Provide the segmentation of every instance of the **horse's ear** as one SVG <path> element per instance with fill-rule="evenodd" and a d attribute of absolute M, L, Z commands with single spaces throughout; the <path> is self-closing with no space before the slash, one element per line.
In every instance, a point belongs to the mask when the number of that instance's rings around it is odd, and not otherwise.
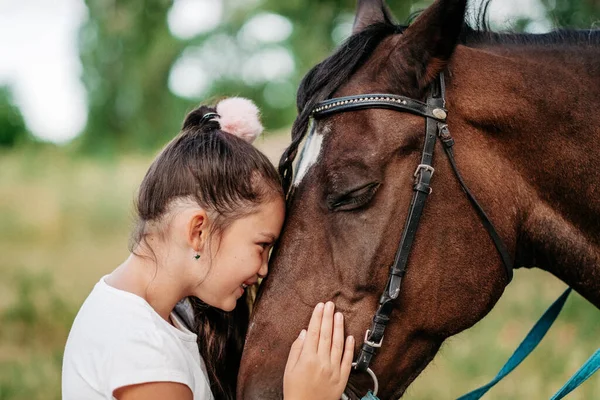
<path fill-rule="evenodd" d="M 377 23 L 393 23 L 393 18 L 384 0 L 357 0 L 357 7 L 355 19 L 353 26 L 352 34 L 355 34 L 363 30 L 370 25 Z"/>
<path fill-rule="evenodd" d="M 464 22 L 467 0 L 438 0 L 421 14 L 404 32 L 404 40 L 401 41 L 402 47 L 400 56 L 404 58 L 409 57 L 417 68 L 416 75 L 420 88 L 425 88 L 444 70 L 457 44 Z"/>

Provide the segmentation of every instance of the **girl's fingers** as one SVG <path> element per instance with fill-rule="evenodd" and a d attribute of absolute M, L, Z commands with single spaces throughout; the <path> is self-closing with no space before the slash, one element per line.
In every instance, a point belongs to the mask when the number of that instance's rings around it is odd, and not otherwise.
<path fill-rule="evenodd" d="M 299 358 L 303 348 L 304 340 L 306 336 L 306 330 L 303 329 L 300 333 L 298 337 L 294 342 L 291 347 L 285 369 L 287 371 L 295 366 Z"/>
<path fill-rule="evenodd" d="M 322 321 L 324 309 L 324 303 L 319 303 L 315 308 L 312 315 L 307 331 L 306 337 L 304 341 L 303 347 L 306 351 L 310 352 L 315 353 L 317 352 L 320 334 L 321 323 Z"/>
<path fill-rule="evenodd" d="M 340 371 L 340 375 L 344 382 L 347 382 L 349 376 L 352 368 L 352 363 L 354 351 L 355 342 L 353 336 L 347 336 L 345 343 L 345 347 L 341 364 Z"/>
<path fill-rule="evenodd" d="M 327 302 L 324 311 L 320 329 L 320 334 L 318 348 L 318 354 L 320 359 L 329 362 L 331 358 L 331 351 L 333 328 L 333 319 L 335 306 L 334 306 L 333 302 Z"/>
<path fill-rule="evenodd" d="M 331 348 L 331 365 L 338 365 L 341 361 L 342 356 L 344 348 L 344 323 L 343 316 L 340 312 L 336 312 L 334 316 L 334 321 L 333 336 Z"/>

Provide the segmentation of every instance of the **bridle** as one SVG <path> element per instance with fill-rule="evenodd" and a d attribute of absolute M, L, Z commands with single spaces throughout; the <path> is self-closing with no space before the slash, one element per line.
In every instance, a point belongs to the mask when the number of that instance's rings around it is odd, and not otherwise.
<path fill-rule="evenodd" d="M 446 123 L 447 111 L 445 107 L 445 85 L 443 72 L 430 88 L 426 103 L 402 96 L 390 94 L 366 94 L 334 98 L 318 103 L 313 110 L 311 115 L 315 120 L 324 118 L 334 114 L 372 108 L 387 109 L 419 115 L 426 119 L 425 140 L 420 162 L 414 173 L 413 195 L 399 245 L 390 271 L 385 289 L 380 298 L 378 308 L 373 317 L 371 327 L 366 330 L 363 343 L 356 361 L 353 365 L 357 371 L 367 372 L 374 381 L 374 392 L 375 396 L 379 387 L 376 376 L 369 366 L 377 348 L 382 346 L 385 329 L 393 309 L 393 302 L 399 295 L 402 279 L 406 271 L 407 262 L 426 200 L 431 191 L 430 183 L 434 170 L 432 162 L 436 139 L 439 136 L 452 168 L 459 182 L 492 239 L 504 265 L 508 283 L 513 277 L 513 260 L 494 226 L 463 180 L 456 165 L 453 152 L 454 141 Z"/>

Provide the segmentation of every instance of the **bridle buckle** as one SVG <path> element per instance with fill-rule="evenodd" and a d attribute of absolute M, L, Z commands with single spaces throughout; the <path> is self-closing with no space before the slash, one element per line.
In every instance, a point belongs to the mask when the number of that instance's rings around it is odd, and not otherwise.
<path fill-rule="evenodd" d="M 364 344 L 366 344 L 370 346 L 375 348 L 379 348 L 382 346 L 382 342 L 383 342 L 384 337 L 383 335 L 379 341 L 380 342 L 376 342 L 368 340 L 369 335 L 370 337 L 371 331 L 370 329 L 367 329 L 365 333 L 364 342 Z"/>
<path fill-rule="evenodd" d="M 417 178 L 421 170 L 431 171 L 432 176 L 435 170 L 431 165 L 423 164 L 419 164 L 416 169 L 413 175 L 415 179 L 416 178 Z"/>

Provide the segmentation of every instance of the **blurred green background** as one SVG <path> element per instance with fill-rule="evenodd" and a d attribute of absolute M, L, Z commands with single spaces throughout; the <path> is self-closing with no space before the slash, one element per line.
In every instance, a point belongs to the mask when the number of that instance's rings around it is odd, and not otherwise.
<path fill-rule="evenodd" d="M 354 0 L 340 1 L 257 0 L 245 1 L 221 0 L 55 0 L 0 0 L 0 400 L 59 399 L 61 359 L 65 340 L 76 311 L 96 281 L 126 258 L 134 192 L 156 151 L 177 132 L 185 113 L 198 103 L 230 95 L 249 96 L 261 106 L 267 133 L 257 144 L 275 161 L 288 142 L 289 128 L 295 116 L 295 91 L 301 77 L 348 36 L 353 19 Z M 451 399 L 491 379 L 544 309 L 561 293 L 565 285 L 542 271 L 517 271 L 515 279 L 491 314 L 469 331 L 449 340 L 435 360 L 408 390 L 407 399 Z M 600 344 L 600 312 L 575 293 L 543 344 L 504 382 L 487 394 L 488 399 L 548 399 Z M 590 28 L 600 19 L 600 0 L 495 0 L 490 9 L 490 21 L 493 28 L 541 33 L 558 26 Z M 394 1 L 389 3 L 399 21 L 428 5 L 431 1 Z M 593 378 L 568 398 L 577 399 L 600 399 L 600 375 Z M 70 27 L 64 37 L 70 51 L 51 51 L 53 34 L 65 26 Z"/>

